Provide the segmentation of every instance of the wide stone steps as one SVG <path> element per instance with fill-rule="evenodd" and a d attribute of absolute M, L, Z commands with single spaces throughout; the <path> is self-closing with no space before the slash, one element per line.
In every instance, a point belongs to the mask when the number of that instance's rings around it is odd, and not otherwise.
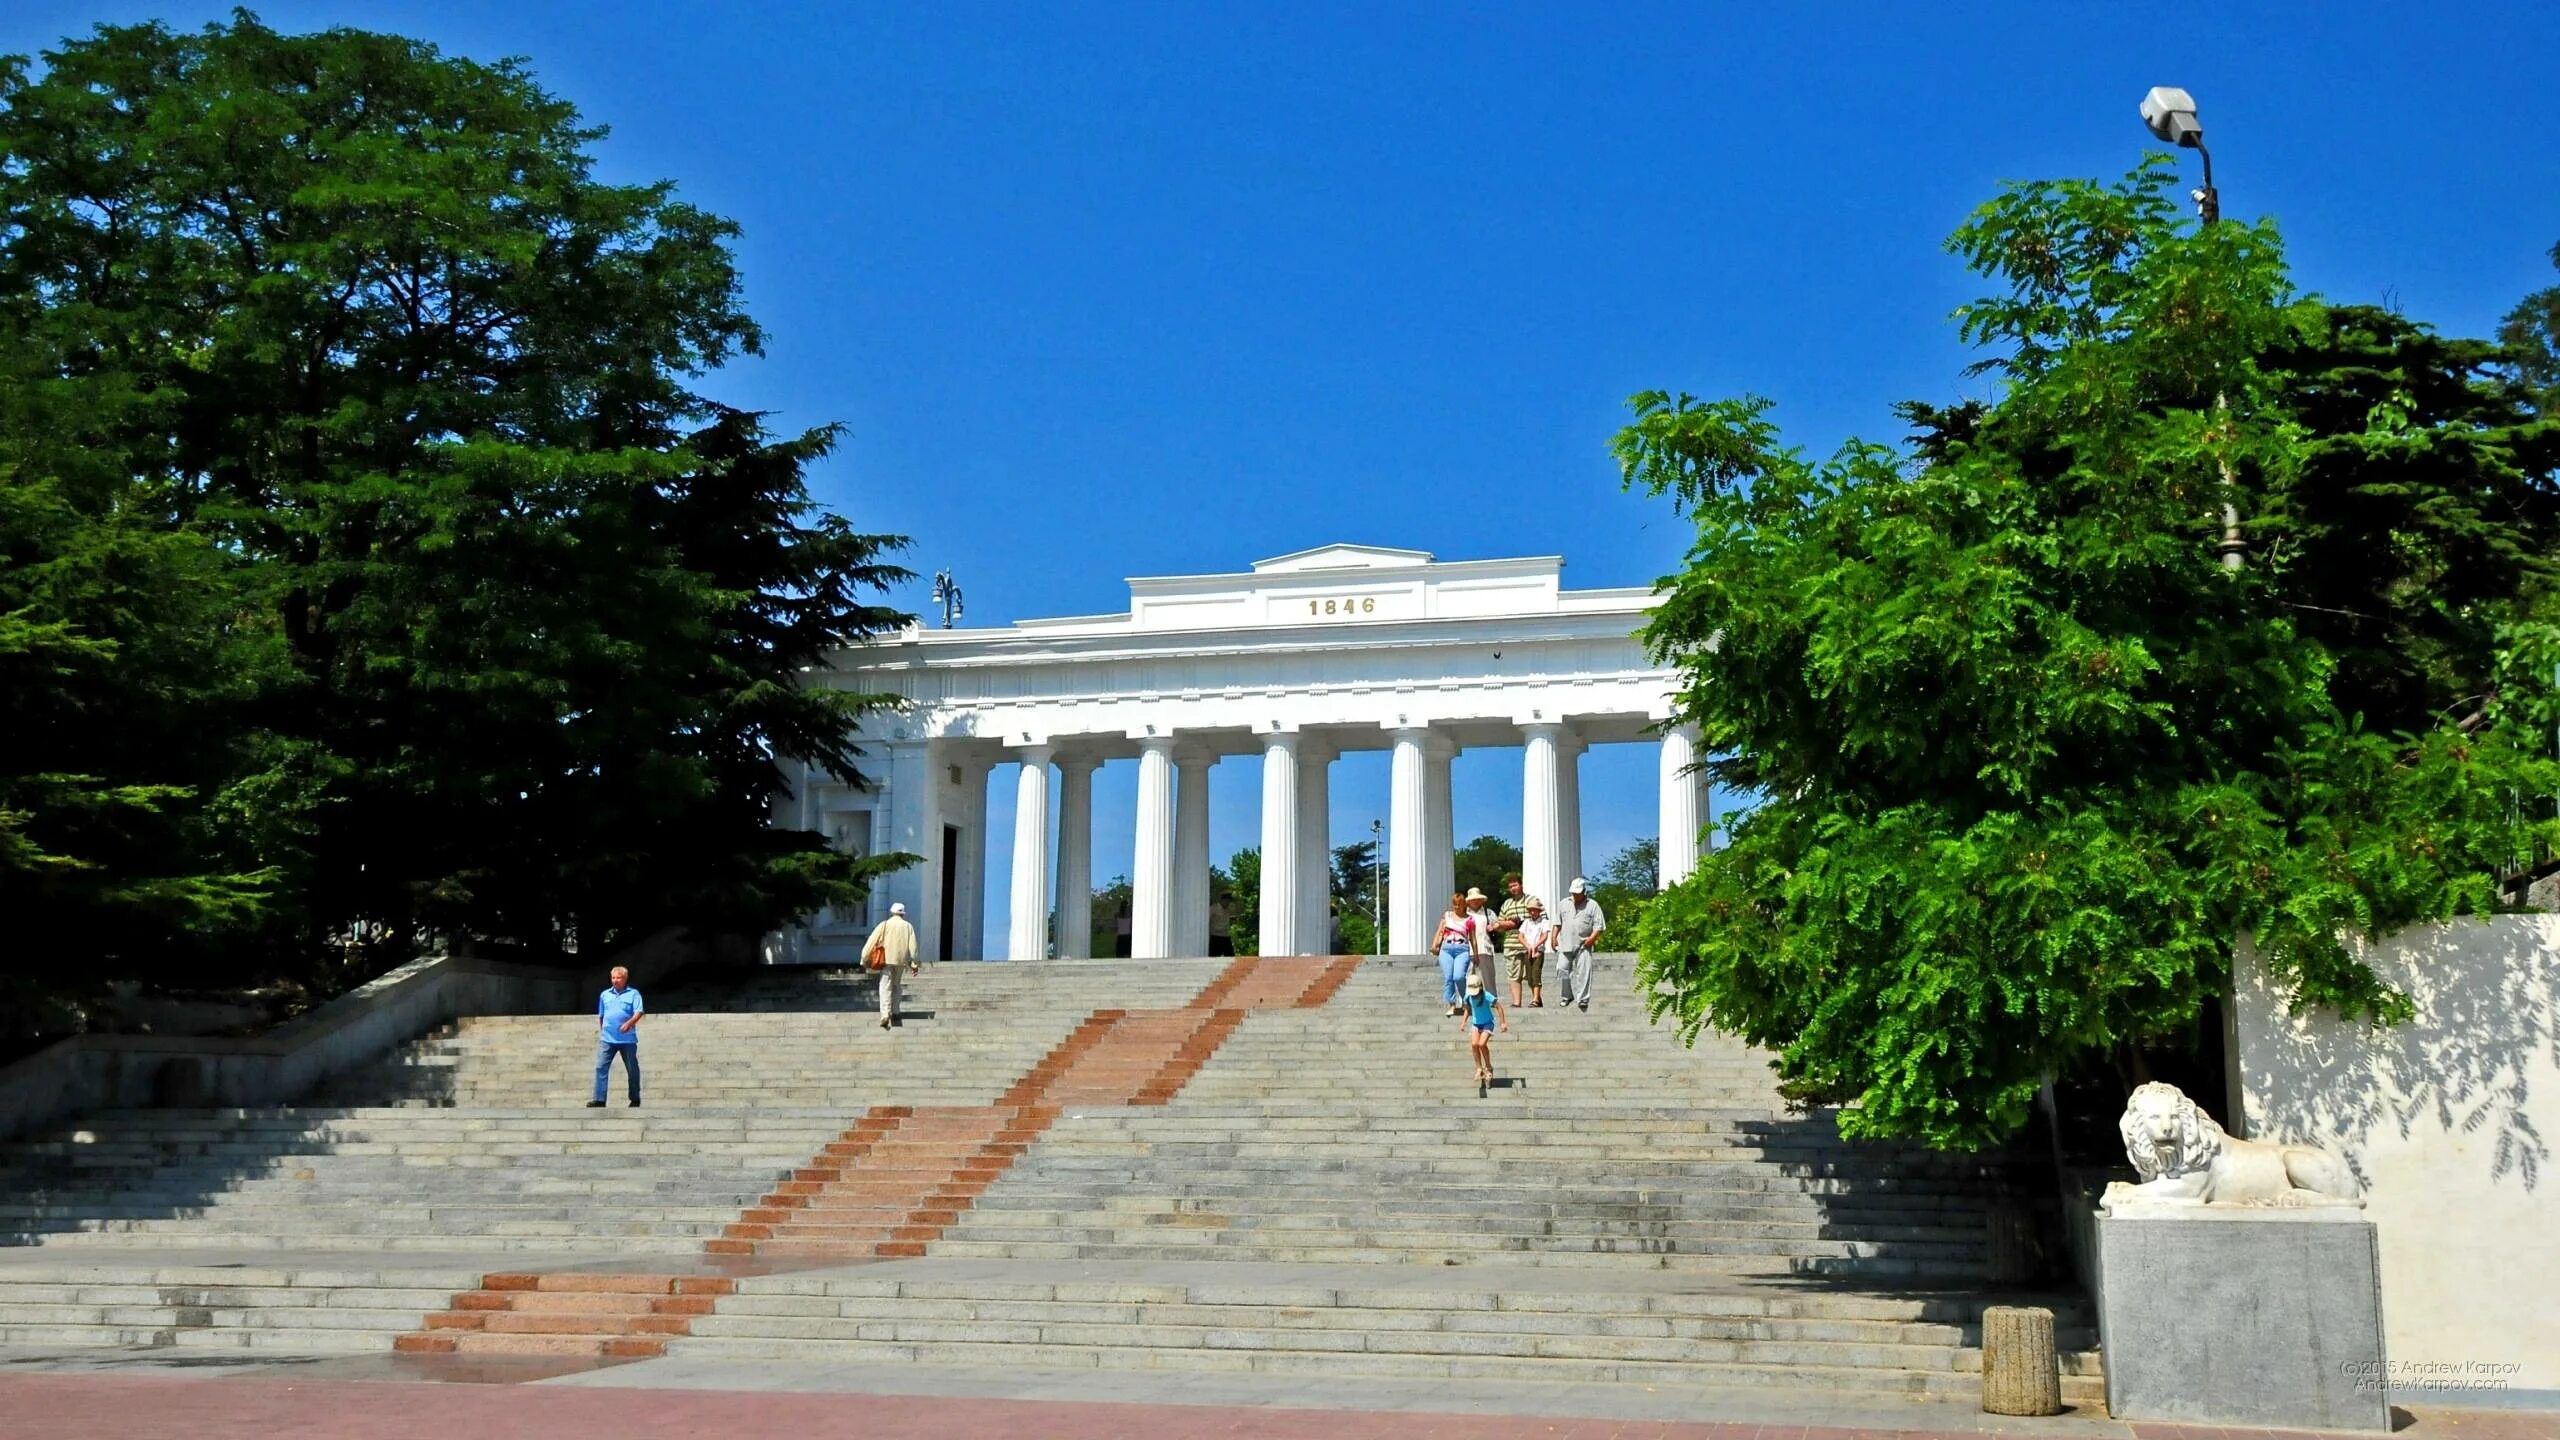
<path fill-rule="evenodd" d="M 287 1356 L 388 1351 L 402 1332 L 415 1329 L 420 1313 L 443 1304 L 456 1286 L 476 1282 L 479 1270 L 432 1263 L 388 1269 L 361 1263 L 279 1269 L 228 1261 L 218 1265 L 143 1265 L 43 1252 L 18 1252 L 0 1273 L 0 1343 L 71 1346 L 125 1346 L 212 1350 L 253 1349 Z"/>
<path fill-rule="evenodd" d="M 1932 1263 L 1866 1256 L 1807 1256 L 1799 1250 L 1731 1256 L 1627 1246 L 1623 1248 L 1504 1250 L 1465 1242 L 1432 1249 L 1425 1245 L 1366 1245 L 1335 1239 L 1321 1245 L 1184 1245 L 1138 1241 L 1070 1244 L 1070 1240 L 974 1240 L 966 1235 L 951 1235 L 928 1246 L 927 1253 L 938 1258 L 999 1258 L 1003 1261 L 1090 1261 L 1114 1263 L 1264 1261 L 1302 1267 L 1351 1262 L 1361 1266 L 1516 1266 L 1587 1271 L 1676 1271 L 1711 1276 L 1835 1276 L 1843 1281 L 1968 1281 L 1980 1268 L 1969 1263 Z"/>
<path fill-rule="evenodd" d="M 1431 1283 L 1361 1289 L 1200 1281 L 1190 1284 L 930 1282 L 782 1276 L 749 1279 L 670 1347 L 671 1354 L 999 1365 L 1007 1368 L 1244 1370 L 1313 1375 L 1392 1375 L 1539 1381 L 1630 1381 L 1678 1385 L 1781 1384 L 1873 1393 L 1965 1395 L 1979 1386 L 1974 1330 L 1943 1317 L 1973 1309 L 1962 1301 L 1822 1295 L 1540 1292 L 1512 1270 L 1500 1288 L 1467 1290 Z M 2066 1308 L 2057 1335 L 2076 1396 L 2090 1399 L 2094 1371 L 2086 1316 Z"/>
<path fill-rule="evenodd" d="M 584 1016 L 473 1019 L 336 1081 L 316 1104 L 254 1111 L 122 1112 L 0 1152 L 0 1246 L 0 1302 L 0 1341 L 324 1354 L 389 1348 L 466 1355 L 785 1357 L 1037 1369 L 1165 1369 L 1418 1379 L 1784 1386 L 1841 1393 L 1970 1396 L 1979 1307 L 2000 1297 L 1981 1285 L 1988 1215 L 2017 1168 L 2007 1157 L 1953 1157 L 1842 1140 L 1833 1114 L 1783 1104 L 1762 1055 L 1714 1036 L 1683 1050 L 1608 986 L 1591 1013 L 1519 1009 L 1493 1051 L 1500 1084 L 1482 1100 L 1428 962 L 1238 967 L 1203 961 L 932 966 L 907 985 L 903 1028 L 877 1027 L 870 976 L 789 974 L 656 993 L 642 1041 L 649 1107 L 586 1110 L 595 1046 Z M 2075 1397 L 2095 1393 L 2087 1314 L 2065 1300 L 2059 1336 Z M 203 1246 L 248 1260 L 197 1274 L 152 1270 L 151 1256 Z M 805 1271 L 706 1280 L 723 1255 Z M 1330 1004 L 1286 1009 L 1322 973 Z M 1272 1281 L 1331 1270 L 1331 1288 Z"/>

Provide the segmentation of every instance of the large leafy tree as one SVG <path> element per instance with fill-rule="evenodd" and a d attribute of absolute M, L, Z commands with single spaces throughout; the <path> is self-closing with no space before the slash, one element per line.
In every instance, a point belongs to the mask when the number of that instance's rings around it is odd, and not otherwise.
<path fill-rule="evenodd" d="M 1918 433 L 1905 448 L 1855 442 L 1820 460 L 1784 446 L 1762 402 L 1645 395 L 1615 446 L 1630 482 L 1672 497 L 1696 521 L 1696 541 L 1647 634 L 1684 676 L 1681 713 L 1703 726 L 1717 780 L 1762 802 L 1644 918 L 1641 970 L 1690 1037 L 1708 1023 L 1771 1047 L 1795 1088 L 1852 1103 L 1845 1129 L 1962 1147 L 2011 1133 L 2049 1076 L 2188 1031 L 2246 935 L 2297 1000 L 2387 1022 L 2407 1005 L 2354 957 L 2352 938 L 2497 904 L 2500 876 L 2551 842 L 2554 637 L 2555 439 L 2481 347 L 2372 310 L 2328 308 L 2291 290 L 2271 225 L 2182 223 L 2168 167 L 2154 162 L 2122 182 L 2018 185 L 1976 213 L 1950 244 L 1996 288 L 1960 315 L 2000 388 L 1990 403 L 1905 407 Z M 2233 572 L 2215 554 L 2226 500 L 2246 516 L 2247 565 Z"/>
<path fill-rule="evenodd" d="M 244 14 L 198 33 L 109 25 L 30 64 L 0 60 L 0 385 L 0 481 L 59 501 L 50 554 L 84 555 L 116 542 L 150 553 L 170 614 L 80 615 L 48 598 L 12 616 L 59 653 L 30 663 L 55 718 L 98 708 L 71 689 L 88 673 L 143 694 L 186 742 L 111 766 L 68 756 L 47 773 L 96 775 L 85 794 L 16 782 L 17 834 L 68 834 L 79 813 L 153 815 L 172 832 L 154 866 L 89 873 L 197 877 L 184 937 L 199 952 L 306 956 L 350 934 L 411 946 L 435 934 L 598 945 L 670 923 L 754 928 L 856 893 L 885 859 L 856 860 L 762 823 L 786 761 L 857 779 L 845 734 L 873 698 L 804 688 L 804 671 L 904 618 L 879 604 L 895 539 L 863 534 L 811 504 L 803 477 L 835 432 L 778 437 L 697 393 L 700 376 L 758 345 L 729 248 L 735 227 L 680 201 L 667 184 L 609 185 L 591 173 L 595 129 L 515 63 L 474 64 L 404 38 L 351 31 L 282 36 Z M 82 960 L 130 970 L 146 957 L 121 944 Z"/>
<path fill-rule="evenodd" d="M 1480 889 L 1497 908 L 1505 895 L 1504 876 L 1521 873 L 1522 853 L 1518 846 L 1497 835 L 1482 834 L 1456 847 L 1452 857 L 1452 871 L 1455 889 L 1461 894 Z"/>

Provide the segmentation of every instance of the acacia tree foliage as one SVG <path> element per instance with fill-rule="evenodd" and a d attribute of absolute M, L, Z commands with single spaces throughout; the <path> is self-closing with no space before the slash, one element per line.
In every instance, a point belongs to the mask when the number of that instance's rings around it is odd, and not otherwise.
<path fill-rule="evenodd" d="M 1607 945 L 1613 949 L 1631 948 L 1643 917 L 1657 891 L 1659 875 L 1659 844 L 1656 838 L 1649 837 L 1630 842 L 1589 874 L 1590 893 L 1607 918 Z"/>
<path fill-rule="evenodd" d="M 895 856 L 857 860 L 763 823 L 785 761 L 855 779 L 847 729 L 877 698 L 804 688 L 803 670 L 905 618 L 879 604 L 897 544 L 816 509 L 802 479 L 836 432 L 778 437 L 696 392 L 699 377 L 759 343 L 740 302 L 730 223 L 677 200 L 670 185 L 608 185 L 592 175 L 593 128 L 515 63 L 477 64 L 401 38 L 346 30 L 282 36 L 243 13 L 199 33 L 108 25 L 43 57 L 0 63 L 0 476 L 10 508 L 0 594 L 11 679 L 0 793 L 13 919 L 54 944 L 13 951 L 112 975 L 230 955 L 250 969 L 362 933 L 410 947 L 438 934 L 603 945 L 671 923 L 751 930 L 857 894 Z"/>
<path fill-rule="evenodd" d="M 1452 856 L 1453 887 L 1461 896 L 1471 890 L 1481 890 L 1497 908 L 1505 896 L 1504 876 L 1520 874 L 1523 862 L 1521 848 L 1502 837 L 1491 834 L 1482 834 L 1456 847 Z"/>
<path fill-rule="evenodd" d="M 2488 346 L 2451 341 L 2380 311 L 2328 308 L 2291 290 L 2271 225 L 2184 223 L 2169 166 L 2154 161 L 2120 183 L 2021 184 L 1979 210 L 1949 243 L 1995 290 L 1959 315 L 2000 390 L 1991 404 L 1904 408 L 1918 433 L 1908 448 L 1856 442 L 1819 461 L 1784 446 L 1762 400 L 1643 396 L 1614 447 L 1630 483 L 1670 497 L 1696 521 L 1696 540 L 1645 637 L 1684 676 L 1679 710 L 1702 727 L 1718 782 L 1762 800 L 1643 921 L 1640 972 L 1690 1040 L 1707 1024 L 1770 1047 L 1795 1088 L 1849 1102 L 1844 1129 L 1953 1147 L 1995 1141 L 2021 1125 L 2041 1081 L 2082 1061 L 2182 1033 L 2229 980 L 2235 937 L 2246 935 L 2296 1002 L 2389 1022 L 2407 1005 L 2355 958 L 2349 940 L 2497 904 L 2499 875 L 2549 847 L 2560 768 L 2551 762 L 2559 444 Z M 2233 573 L 2214 554 L 2226 497 L 2247 517 L 2248 567 Z"/>

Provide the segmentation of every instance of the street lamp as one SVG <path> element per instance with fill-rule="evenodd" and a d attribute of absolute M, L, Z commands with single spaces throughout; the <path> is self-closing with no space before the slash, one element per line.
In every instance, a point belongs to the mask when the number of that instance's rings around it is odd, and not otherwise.
<path fill-rule="evenodd" d="M 1383 915 L 1382 882 L 1383 822 L 1374 818 L 1371 825 L 1373 835 L 1372 856 L 1373 884 L 1373 899 L 1371 915 L 1373 934 L 1373 955 L 1383 956 L 1383 944 L 1385 936 L 1385 924 Z"/>
<path fill-rule="evenodd" d="M 961 590 L 954 582 L 950 571 L 946 569 L 937 572 L 933 578 L 930 599 L 943 608 L 943 629 L 953 628 L 954 622 L 963 612 Z"/>
<path fill-rule="evenodd" d="M 2203 143 L 2203 132 L 2192 95 L 2180 87 L 2154 86 L 2138 107 L 2142 118 L 2154 137 L 2178 147 L 2197 149 L 2202 162 L 2203 184 L 2192 192 L 2202 224 L 2209 227 L 2220 220 L 2218 191 L 2214 183 L 2210 154 Z M 2223 568 L 2234 571 L 2243 569 L 2247 547 L 2236 502 L 2236 481 L 2227 458 L 2218 451 L 2216 458 L 2224 489 L 2224 534 L 2217 548 Z M 2226 395 L 2216 391 L 2216 424 L 2228 427 Z"/>
<path fill-rule="evenodd" d="M 2140 104 L 2141 117 L 2156 138 L 2179 147 L 2196 149 L 2203 163 L 2203 187 L 2193 192 L 2203 223 L 2212 224 L 2219 220 L 2219 196 L 2214 184 L 2210 154 L 2203 143 L 2203 133 L 2192 96 L 2180 87 L 2154 86 Z"/>

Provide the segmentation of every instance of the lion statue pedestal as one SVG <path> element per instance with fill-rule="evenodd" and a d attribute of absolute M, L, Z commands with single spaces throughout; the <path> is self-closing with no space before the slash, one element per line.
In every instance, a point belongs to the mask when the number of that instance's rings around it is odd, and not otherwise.
<path fill-rule="evenodd" d="M 2345 1161 L 2315 1146 L 2261 1143 L 2231 1137 L 2173 1086 L 2149 1083 L 2136 1089 L 2120 1127 L 2140 1182 L 2109 1185 L 2098 1222 L 2098 1307 L 2109 1410 L 2114 1418 L 2198 1424 L 2389 1432 L 2375 1227 L 2361 1215 L 2362 1189 Z"/>

